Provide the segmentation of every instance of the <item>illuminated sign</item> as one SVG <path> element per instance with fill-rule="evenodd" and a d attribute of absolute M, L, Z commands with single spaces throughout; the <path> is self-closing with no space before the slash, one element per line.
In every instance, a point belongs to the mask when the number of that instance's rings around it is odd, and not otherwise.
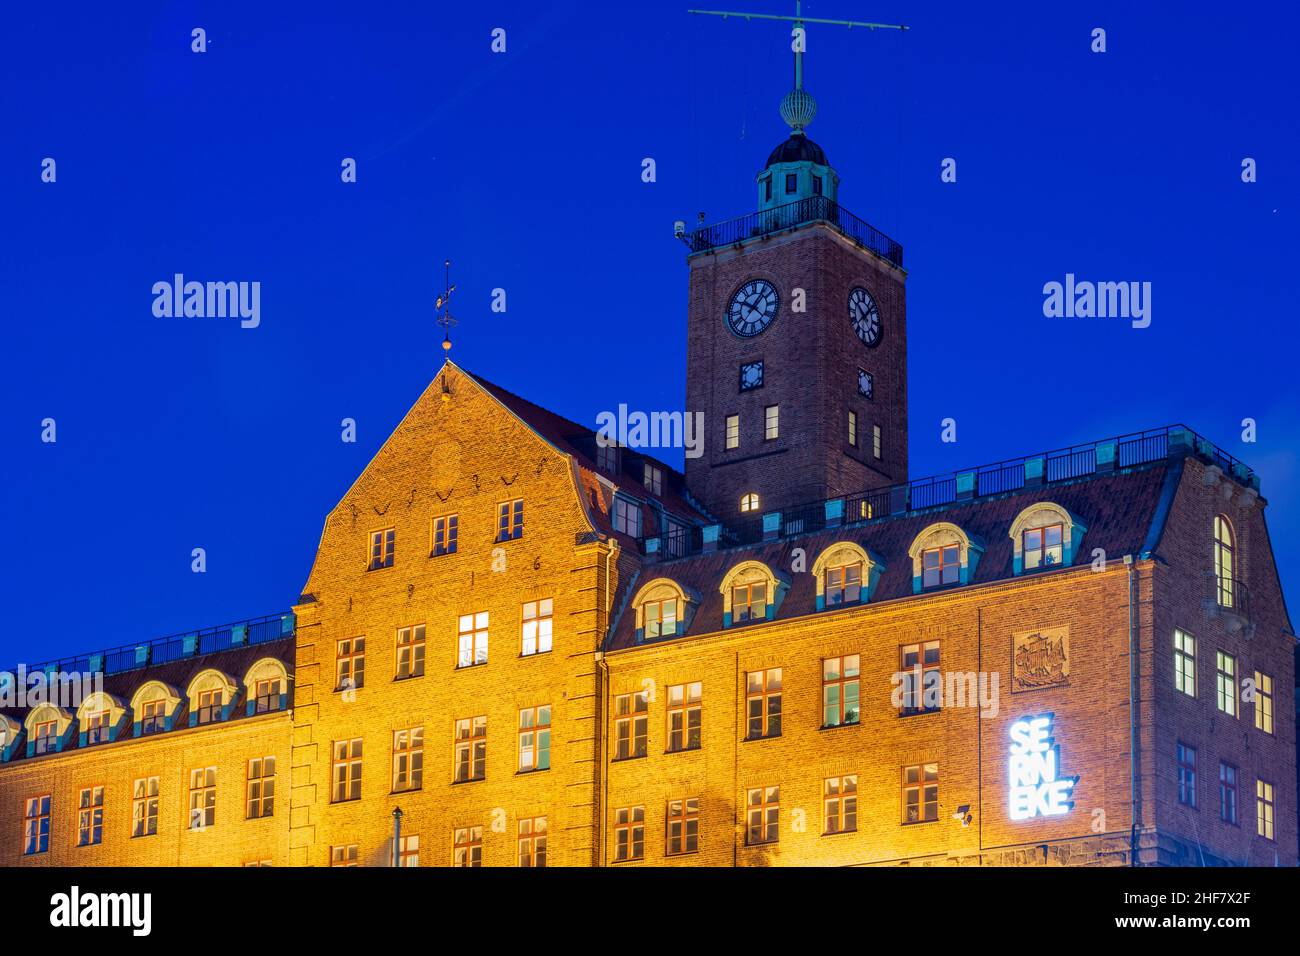
<path fill-rule="evenodd" d="M 1043 816 L 1063 815 L 1073 809 L 1072 790 L 1078 778 L 1059 777 L 1059 748 L 1055 745 L 1052 732 L 1053 714 L 1017 720 L 1010 728 L 1011 743 L 1009 755 L 1009 814 L 1012 820 L 1023 820 Z"/>

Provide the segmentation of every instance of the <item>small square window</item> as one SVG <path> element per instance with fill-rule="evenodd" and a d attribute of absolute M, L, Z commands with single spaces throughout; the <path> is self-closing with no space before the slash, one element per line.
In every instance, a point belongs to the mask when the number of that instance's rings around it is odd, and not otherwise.
<path fill-rule="evenodd" d="M 858 370 L 858 394 L 870 400 L 874 398 L 874 379 L 872 374 L 860 368 Z"/>
<path fill-rule="evenodd" d="M 739 374 L 739 390 L 742 392 L 762 387 L 764 376 L 764 365 L 763 361 L 741 364 Z"/>

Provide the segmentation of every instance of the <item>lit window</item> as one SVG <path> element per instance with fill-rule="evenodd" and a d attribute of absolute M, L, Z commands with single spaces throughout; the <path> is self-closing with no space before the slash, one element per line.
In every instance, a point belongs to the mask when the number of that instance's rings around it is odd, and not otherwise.
<path fill-rule="evenodd" d="M 358 845 L 354 844 L 347 845 L 331 846 L 330 867 L 357 867 L 359 863 L 359 856 Z"/>
<path fill-rule="evenodd" d="M 524 772 L 549 769 L 551 733 L 551 708 L 548 704 L 536 707 L 524 708 L 519 711 L 518 750 L 518 771 Z"/>
<path fill-rule="evenodd" d="M 522 642 L 521 655 L 526 656 L 549 652 L 552 648 L 553 625 L 552 616 L 553 599 L 525 602 L 522 611 Z"/>
<path fill-rule="evenodd" d="M 1226 517 L 1219 515 L 1214 518 L 1214 574 L 1216 585 L 1216 600 L 1220 607 L 1233 608 L 1236 604 L 1235 559 L 1235 549 L 1234 538 L 1231 526 Z"/>
<path fill-rule="evenodd" d="M 1238 800 L 1237 767 L 1221 762 L 1219 769 L 1220 819 L 1224 822 L 1235 825 L 1239 822 L 1237 810 Z"/>
<path fill-rule="evenodd" d="M 1236 662 L 1233 656 L 1220 651 L 1216 655 L 1216 689 L 1217 707 L 1219 711 L 1234 717 L 1238 717 L 1238 712 L 1236 688 Z"/>
<path fill-rule="evenodd" d="M 57 750 L 58 737 L 57 720 L 36 723 L 34 730 L 34 753 L 38 755 Z"/>
<path fill-rule="evenodd" d="M 857 447 L 858 443 L 858 430 L 857 413 L 851 410 L 848 413 L 848 444 L 853 447 Z"/>
<path fill-rule="evenodd" d="M 518 861 L 520 867 L 544 868 L 547 864 L 547 835 L 548 829 L 546 817 L 520 818 L 518 829 Z"/>
<path fill-rule="evenodd" d="M 642 691 L 634 694 L 617 695 L 615 699 L 615 734 L 616 740 L 615 759 L 626 759 L 644 757 L 647 752 L 649 691 Z"/>
<path fill-rule="evenodd" d="M 392 567 L 394 558 L 395 529 L 388 529 L 370 532 L 370 544 L 368 570 Z"/>
<path fill-rule="evenodd" d="M 489 613 L 485 611 L 459 616 L 458 627 L 458 649 L 457 668 L 486 664 L 488 660 Z"/>
<path fill-rule="evenodd" d="M 436 556 L 455 553 L 457 549 L 458 531 L 458 516 L 453 514 L 436 517 L 433 522 L 433 541 L 432 554 Z"/>
<path fill-rule="evenodd" d="M 1255 670 L 1255 701 L 1254 712 L 1256 728 L 1268 734 L 1273 734 L 1274 730 L 1273 689 L 1273 682 L 1272 677 Z"/>
<path fill-rule="evenodd" d="M 747 740 L 781 736 L 782 695 L 782 669 L 775 668 L 747 673 L 746 696 Z"/>
<path fill-rule="evenodd" d="M 644 859 L 644 806 L 618 808 L 615 813 L 615 821 L 614 862 L 623 862 Z"/>
<path fill-rule="evenodd" d="M 725 448 L 732 449 L 739 447 L 739 415 L 734 414 L 726 417 L 725 422 Z"/>
<path fill-rule="evenodd" d="M 133 783 L 132 816 L 132 837 L 156 835 L 159 811 L 159 777 L 136 778 Z"/>
<path fill-rule="evenodd" d="M 86 723 L 87 745 L 109 741 L 109 726 L 110 714 L 106 709 L 87 715 Z"/>
<path fill-rule="evenodd" d="M 648 601 L 643 604 L 644 624 L 645 638 L 655 638 L 675 635 L 677 624 L 677 600 L 674 596 L 657 601 Z"/>
<path fill-rule="evenodd" d="M 1272 784 L 1260 779 L 1257 783 L 1257 835 L 1270 840 L 1274 840 L 1274 812 L 1275 808 L 1274 793 L 1274 788 Z"/>
<path fill-rule="evenodd" d="M 779 806 L 780 800 L 779 787 L 761 787 L 748 789 L 746 803 L 746 843 L 751 846 L 773 843 L 779 841 Z"/>
<path fill-rule="evenodd" d="M 671 685 L 668 690 L 667 722 L 668 752 L 699 749 L 701 745 L 702 701 L 702 681 L 685 684 Z"/>
<path fill-rule="evenodd" d="M 521 538 L 523 533 L 524 504 L 522 498 L 509 502 L 503 502 L 498 505 L 498 526 L 497 541 L 503 541 Z"/>
<path fill-rule="evenodd" d="M 78 846 L 96 845 L 101 843 L 103 834 L 104 790 L 103 786 L 81 789 L 79 796 L 78 825 Z"/>
<path fill-rule="evenodd" d="M 824 585 L 825 602 L 827 606 L 835 606 L 858 603 L 861 595 L 862 564 L 859 562 L 843 566 L 827 568 L 825 572 Z"/>
<path fill-rule="evenodd" d="M 454 829 L 453 850 L 453 866 L 465 868 L 482 867 L 482 826 Z"/>
<path fill-rule="evenodd" d="M 938 817 L 938 797 L 939 775 L 937 763 L 919 764 L 903 768 L 903 803 L 904 809 L 903 824 L 912 824 L 937 821 Z"/>
<path fill-rule="evenodd" d="M 760 500 L 758 494 L 754 493 L 747 493 L 740 498 L 740 512 L 747 513 L 758 511 L 760 507 Z"/>
<path fill-rule="evenodd" d="M 905 645 L 901 649 L 902 706 L 899 714 L 906 716 L 937 711 L 941 705 L 940 641 Z"/>
<path fill-rule="evenodd" d="M 48 852 L 50 829 L 50 794 L 28 799 L 25 802 L 24 829 L 24 856 Z"/>
<path fill-rule="evenodd" d="M 666 855 L 672 856 L 698 852 L 699 824 L 699 798 L 668 800 L 666 811 Z"/>
<path fill-rule="evenodd" d="M 856 803 L 857 775 L 825 778 L 823 803 L 824 809 L 824 833 L 828 835 L 839 833 L 856 831 Z"/>
<path fill-rule="evenodd" d="M 192 769 L 190 773 L 188 798 L 189 816 L 189 829 L 194 830 L 202 830 L 212 826 L 215 821 L 216 783 L 216 767 L 206 767 Z"/>
<path fill-rule="evenodd" d="M 765 407 L 765 440 L 773 440 L 779 437 L 779 405 L 774 405 Z"/>
<path fill-rule="evenodd" d="M 662 495 L 663 477 L 661 469 L 646 462 L 643 467 L 643 484 L 648 491 L 655 495 Z"/>
<path fill-rule="evenodd" d="M 762 582 L 732 586 L 732 623 L 739 623 L 765 619 L 767 604 L 767 584 Z"/>
<path fill-rule="evenodd" d="M 249 760 L 247 767 L 246 798 L 247 819 L 253 819 L 272 816 L 274 809 L 276 766 L 276 759 L 273 755 Z"/>
<path fill-rule="evenodd" d="M 877 460 L 882 459 L 882 428 L 878 425 L 873 425 L 872 431 L 873 433 L 873 457 Z"/>
<path fill-rule="evenodd" d="M 279 678 L 270 678 L 256 681 L 254 685 L 254 712 L 259 714 L 280 710 L 281 682 Z"/>
<path fill-rule="evenodd" d="M 165 729 L 165 711 L 166 701 L 162 700 L 144 702 L 141 715 L 141 731 L 142 735 L 158 732 Z"/>
<path fill-rule="evenodd" d="M 926 550 L 922 552 L 922 587 L 928 588 L 958 583 L 960 576 L 959 547 L 954 544 Z"/>
<path fill-rule="evenodd" d="M 360 799 L 362 758 L 363 750 L 361 738 L 333 742 L 332 786 L 332 802 L 338 803 Z"/>
<path fill-rule="evenodd" d="M 483 715 L 471 718 L 464 718 L 456 720 L 454 746 L 455 772 L 454 779 L 457 783 L 485 779 L 486 755 L 486 737 L 487 717 Z"/>
<path fill-rule="evenodd" d="M 402 868 L 414 868 L 419 866 L 419 834 L 408 834 L 400 837 L 398 859 L 398 866 Z"/>
<path fill-rule="evenodd" d="M 203 690 L 198 693 L 197 724 L 204 724 L 220 720 L 224 705 L 224 690 L 219 689 Z"/>
<path fill-rule="evenodd" d="M 1179 629 L 1174 630 L 1174 647 L 1175 689 L 1192 697 L 1196 697 L 1196 660 L 1195 637 Z"/>
<path fill-rule="evenodd" d="M 397 667 L 395 680 L 424 676 L 426 626 L 421 624 L 415 626 L 399 628 L 397 632 L 396 647 Z"/>
<path fill-rule="evenodd" d="M 1179 742 L 1177 746 L 1177 765 L 1178 799 L 1179 803 L 1193 808 L 1197 808 L 1196 752 L 1194 748 Z"/>
<path fill-rule="evenodd" d="M 1026 571 L 1042 567 L 1050 567 L 1060 565 L 1063 559 L 1063 526 L 1058 524 L 1040 528 L 1029 529 L 1023 532 L 1023 566 Z"/>
<path fill-rule="evenodd" d="M 860 714 L 859 705 L 860 688 L 859 683 L 860 655 L 846 655 L 842 657 L 827 658 L 823 660 L 823 727 L 832 727 L 859 723 Z"/>
<path fill-rule="evenodd" d="M 338 641 L 336 649 L 336 689 L 341 690 L 357 689 L 364 686 L 365 649 L 365 637 L 357 637 Z"/>
<path fill-rule="evenodd" d="M 615 495 L 613 505 L 613 524 L 614 530 L 635 538 L 640 538 L 642 533 L 642 512 L 640 504 Z"/>
<path fill-rule="evenodd" d="M 393 736 L 392 769 L 392 792 L 416 791 L 422 788 L 423 750 L 423 726 L 394 731 Z"/>

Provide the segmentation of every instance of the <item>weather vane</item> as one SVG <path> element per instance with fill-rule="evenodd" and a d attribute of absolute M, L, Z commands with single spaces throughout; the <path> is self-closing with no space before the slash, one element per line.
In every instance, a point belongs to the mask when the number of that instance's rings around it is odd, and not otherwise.
<path fill-rule="evenodd" d="M 445 273 L 445 291 L 437 297 L 435 305 L 439 315 L 434 321 L 444 329 L 444 339 L 441 346 L 445 351 L 449 351 L 452 345 L 449 334 L 451 327 L 458 323 L 450 314 L 450 299 L 456 287 L 450 283 L 450 259 L 444 261 Z"/>

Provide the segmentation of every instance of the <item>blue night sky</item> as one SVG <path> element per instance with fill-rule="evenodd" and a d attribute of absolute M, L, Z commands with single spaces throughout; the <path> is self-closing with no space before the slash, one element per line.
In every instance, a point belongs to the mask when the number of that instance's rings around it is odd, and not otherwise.
<path fill-rule="evenodd" d="M 1 303 L 5 326 L 0 393 L 6 512 L 0 566 L 6 593 L 0 664 L 49 658 L 288 609 L 305 581 L 324 518 L 435 373 L 441 358 L 432 305 L 448 255 L 459 287 L 457 363 L 583 423 L 623 401 L 636 410 L 682 408 L 687 267 L 672 221 L 733 218 L 755 208 L 754 174 L 785 131 L 775 108 L 791 82 L 786 26 L 686 16 L 687 0 L 629 4 L 227 3 L 27 4 L 9 11 L 0 44 Z M 840 173 L 842 205 L 903 243 L 908 267 L 911 472 L 916 477 L 1181 420 L 1260 471 L 1277 555 L 1295 607 L 1300 572 L 1299 409 L 1294 384 L 1297 143 L 1295 10 L 1185 3 L 1175 18 L 1134 3 L 1043 4 L 810 0 L 804 14 L 908 23 L 908 34 L 810 26 L 806 84 L 820 104 L 811 132 Z M 180 272 L 194 279 L 261 281 L 261 327 L 242 330 L 236 320 L 154 318 L 151 285 Z M 1153 323 L 1043 317 L 1042 285 L 1070 272 L 1084 279 L 1151 281 Z M 715 0 L 766 14 L 793 11 L 775 0 Z M 340 183 L 342 157 L 358 159 L 358 183 Z M 1258 419 L 1258 444 L 1241 444 L 1242 418 Z M 190 53 L 192 27 L 208 30 L 208 53 Z M 958 183 L 940 183 L 942 158 L 958 159 Z M 940 443 L 942 418 L 957 418 L 959 442 Z M 507 289 L 508 313 L 489 311 L 492 288 Z M 1242 158 L 1258 160 L 1258 183 L 1242 184 Z M 358 442 L 339 441 L 342 418 L 357 419 Z M 1088 50 L 1095 26 L 1109 33 L 1104 56 Z M 207 549 L 207 574 L 190 572 L 193 547 Z M 57 419 L 57 444 L 39 441 L 43 418 Z M 507 53 L 490 52 L 492 28 L 507 29 Z M 57 183 L 40 182 L 42 158 L 57 159 Z M 642 158 L 656 159 L 658 182 L 641 182 Z"/>

